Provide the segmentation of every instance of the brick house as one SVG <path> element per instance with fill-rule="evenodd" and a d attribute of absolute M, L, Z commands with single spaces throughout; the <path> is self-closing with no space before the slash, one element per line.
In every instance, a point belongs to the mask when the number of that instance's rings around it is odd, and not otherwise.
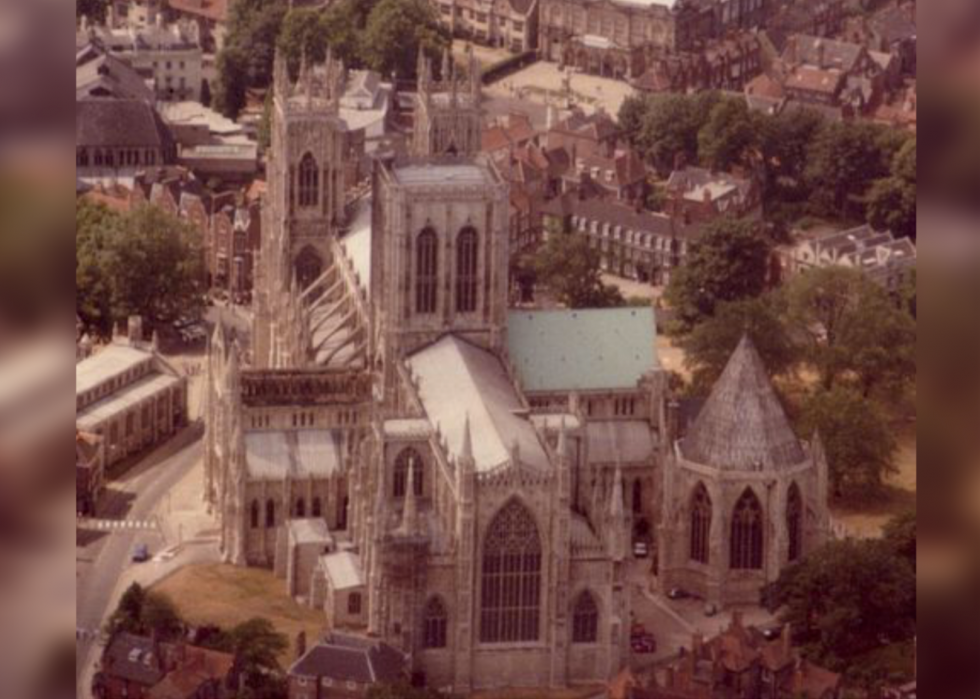
<path fill-rule="evenodd" d="M 288 670 L 288 699 L 349 699 L 363 697 L 372 686 L 382 684 L 396 684 L 408 680 L 408 666 L 406 656 L 386 643 L 345 634 L 331 633 L 304 653 Z"/>
<path fill-rule="evenodd" d="M 761 194 L 760 189 L 753 178 L 724 172 L 711 171 L 705 168 L 687 166 L 672 172 L 666 184 L 667 197 L 664 207 L 665 213 L 681 221 L 686 225 L 694 223 L 705 223 L 724 216 L 745 217 L 760 219 L 762 214 Z"/>

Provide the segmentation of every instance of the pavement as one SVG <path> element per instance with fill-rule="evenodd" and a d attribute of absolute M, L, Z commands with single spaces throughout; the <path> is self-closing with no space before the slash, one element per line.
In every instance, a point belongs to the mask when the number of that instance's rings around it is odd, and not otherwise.
<path fill-rule="evenodd" d="M 217 546 L 214 537 L 214 527 L 201 518 L 201 431 L 199 425 L 192 425 L 149 454 L 119 479 L 112 482 L 98 513 L 98 520 L 122 520 L 139 523 L 156 522 L 155 528 L 121 526 L 112 528 L 78 528 L 76 534 L 76 626 L 82 633 L 76 644 L 76 676 L 78 696 L 84 698 L 89 696 L 95 662 L 101 650 L 98 638 L 90 638 L 91 632 L 101 628 L 126 588 L 135 581 L 148 586 L 187 563 L 217 559 Z M 146 544 L 152 556 L 169 549 L 173 555 L 158 561 L 137 564 L 129 560 L 137 543 Z"/>
<path fill-rule="evenodd" d="M 544 61 L 537 62 L 487 87 L 484 91 L 489 98 L 509 98 L 531 101 L 544 105 L 551 103 L 564 107 L 564 71 L 560 71 L 557 64 Z M 569 85 L 573 102 L 579 106 L 588 114 L 601 109 L 613 116 L 617 115 L 624 100 L 636 91 L 626 82 L 590 75 L 572 70 L 570 74 Z"/>

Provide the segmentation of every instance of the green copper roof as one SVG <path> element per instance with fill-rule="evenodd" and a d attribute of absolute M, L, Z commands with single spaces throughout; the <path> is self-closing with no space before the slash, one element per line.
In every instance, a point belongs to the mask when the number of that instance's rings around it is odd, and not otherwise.
<path fill-rule="evenodd" d="M 626 307 L 609 309 L 510 311 L 508 319 L 508 350 L 511 363 L 525 390 L 530 392 L 623 389 L 635 387 L 642 374 L 659 366 L 655 351 L 655 315 L 651 307 Z"/>

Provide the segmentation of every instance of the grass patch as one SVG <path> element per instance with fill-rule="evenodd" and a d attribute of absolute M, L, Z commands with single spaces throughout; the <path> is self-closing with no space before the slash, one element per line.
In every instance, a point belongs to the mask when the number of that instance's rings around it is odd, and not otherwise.
<path fill-rule="evenodd" d="M 229 629 L 242 622 L 255 617 L 267 618 L 289 640 L 289 650 L 278 659 L 285 668 L 295 659 L 295 642 L 298 631 L 305 631 L 310 644 L 325 631 L 325 617 L 322 611 L 299 605 L 286 594 L 285 581 L 276 578 L 270 570 L 253 568 L 242 568 L 224 564 L 198 564 L 186 566 L 160 581 L 152 589 L 168 595 L 185 621 L 193 625 L 214 624 L 224 629 Z"/>

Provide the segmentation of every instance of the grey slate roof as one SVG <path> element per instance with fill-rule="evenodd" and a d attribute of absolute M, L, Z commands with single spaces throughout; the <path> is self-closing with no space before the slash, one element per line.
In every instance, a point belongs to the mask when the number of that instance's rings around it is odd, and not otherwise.
<path fill-rule="evenodd" d="M 104 99 L 81 99 L 76 102 L 76 146 L 147 147 L 170 149 L 173 145 L 173 138 L 168 128 L 154 109 L 142 100 L 102 98 Z"/>
<path fill-rule="evenodd" d="M 355 682 L 359 684 L 394 683 L 404 678 L 406 670 L 406 657 L 389 644 L 333 632 L 307 651 L 290 669 L 290 675 L 306 677 L 329 678 L 336 682 Z"/>
<path fill-rule="evenodd" d="M 114 635 L 105 651 L 103 662 L 107 667 L 107 674 L 149 687 L 155 685 L 165 676 L 152 639 L 124 632 Z"/>
<path fill-rule="evenodd" d="M 682 455 L 690 461 L 723 469 L 752 470 L 758 468 L 781 468 L 801 463 L 805 457 L 801 444 L 793 432 L 779 399 L 773 388 L 754 344 L 745 335 L 734 352 L 721 376 L 681 445 Z"/>

